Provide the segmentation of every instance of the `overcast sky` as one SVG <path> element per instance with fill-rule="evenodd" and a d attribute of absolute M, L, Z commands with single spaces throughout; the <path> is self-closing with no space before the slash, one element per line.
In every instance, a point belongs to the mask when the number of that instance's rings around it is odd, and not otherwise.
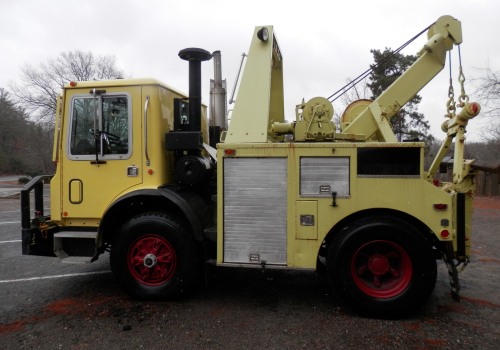
<path fill-rule="evenodd" d="M 295 120 L 295 107 L 301 100 L 319 96 L 327 97 L 344 85 L 347 79 L 356 77 L 374 62 L 370 49 L 397 48 L 443 15 L 451 15 L 461 21 L 464 41 L 461 47 L 463 67 L 466 79 L 466 92 L 474 99 L 472 79 L 481 77 L 483 68 L 500 69 L 500 45 L 497 35 L 500 35 L 500 1 L 496 0 L 359 0 L 339 1 L 335 0 L 283 1 L 261 0 L 240 1 L 234 0 L 7 0 L 0 0 L 0 87 L 7 88 L 10 81 L 19 81 L 21 67 L 26 64 L 37 65 L 57 56 L 62 52 L 74 50 L 91 51 L 97 55 L 114 55 L 127 77 L 154 77 L 182 91 L 188 92 L 188 64 L 178 58 L 178 51 L 188 47 L 198 47 L 211 51 L 220 50 L 222 55 L 222 72 L 230 91 L 233 86 L 242 53 L 248 50 L 254 27 L 260 25 L 273 25 L 284 59 L 285 114 L 288 121 Z M 445 137 L 440 128 L 446 108 L 449 79 L 448 66 L 419 93 L 423 98 L 419 109 L 431 123 L 433 134 L 439 139 Z M 213 62 L 206 62 L 202 64 L 204 101 L 208 102 L 209 79 L 213 77 Z M 468 139 L 478 139 L 481 134 L 479 126 L 485 124 L 480 120 L 472 120 Z M 415 54 L 427 40 L 423 35 L 402 54 Z M 456 97 L 460 91 L 457 79 L 458 58 L 454 54 L 453 73 Z M 341 113 L 340 103 L 335 103 L 334 108 Z"/>

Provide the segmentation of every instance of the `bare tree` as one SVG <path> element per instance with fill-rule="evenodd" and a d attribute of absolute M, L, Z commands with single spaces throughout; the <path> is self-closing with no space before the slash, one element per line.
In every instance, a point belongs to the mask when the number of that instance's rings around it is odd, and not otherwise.
<path fill-rule="evenodd" d="M 362 80 L 357 83 L 352 85 L 352 87 L 341 96 L 341 100 L 344 105 L 347 106 L 351 103 L 357 100 L 364 99 L 369 99 L 371 94 L 370 90 L 368 86 L 368 80 L 367 76 L 366 78 Z M 354 80 L 349 78 L 347 81 L 348 84 L 352 84 Z"/>
<path fill-rule="evenodd" d="M 353 102 L 362 99 L 369 99 L 370 91 L 367 85 L 368 83 L 367 76 L 362 79 L 355 79 L 347 78 L 345 87 L 339 91 L 336 98 L 334 98 L 332 102 L 340 99 L 340 108 L 335 110 L 334 121 L 338 129 L 342 124 L 342 116 L 347 107 Z"/>
<path fill-rule="evenodd" d="M 116 59 L 112 56 L 95 56 L 90 52 L 85 52 L 77 50 L 70 52 L 63 52 L 55 59 L 50 60 L 46 63 L 41 63 L 37 68 L 26 64 L 21 70 L 21 84 L 11 83 L 10 90 L 16 101 L 30 116 L 35 122 L 46 121 L 50 119 L 55 113 L 56 103 L 57 96 L 63 86 L 71 81 L 80 81 L 110 79 L 122 78 L 123 72 L 116 67 Z"/>
<path fill-rule="evenodd" d="M 496 145 L 500 144 L 500 71 L 494 71 L 490 68 L 487 68 L 482 71 L 484 71 L 484 76 L 475 80 L 479 82 L 478 94 L 481 99 L 483 109 L 481 113 L 482 116 L 488 118 L 489 122 L 491 123 L 485 136 L 485 141 L 495 143 Z"/>

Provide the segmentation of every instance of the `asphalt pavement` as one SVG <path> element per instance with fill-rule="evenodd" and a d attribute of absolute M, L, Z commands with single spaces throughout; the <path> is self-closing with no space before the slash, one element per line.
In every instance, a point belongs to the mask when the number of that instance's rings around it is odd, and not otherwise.
<path fill-rule="evenodd" d="M 270 271 L 231 269 L 217 269 L 208 287 L 180 300 L 148 302 L 131 299 L 119 289 L 109 268 L 109 257 L 106 253 L 95 263 L 83 265 L 64 264 L 54 258 L 21 255 L 20 203 L 14 194 L 22 188 L 11 178 L 0 178 L 0 193 L 7 193 L 0 200 L 0 349 L 92 349 L 97 346 L 108 349 L 329 349 L 497 349 L 500 342 L 500 198 L 480 198 L 475 203 L 473 223 L 473 254 L 471 263 L 460 275 L 462 287 L 462 301 L 457 303 L 450 298 L 447 271 L 443 264 L 439 262 L 436 289 L 425 307 L 412 317 L 401 320 L 384 320 L 364 318 L 350 313 L 332 298 L 326 280 L 311 272 Z M 49 208 L 49 192 L 44 191 L 44 206 L 47 213 Z"/>
<path fill-rule="evenodd" d="M 18 180 L 20 176 L 0 176 L 0 199 L 10 198 L 12 197 L 14 198 L 19 196 L 19 193 L 22 188 L 22 185 L 18 183 Z"/>

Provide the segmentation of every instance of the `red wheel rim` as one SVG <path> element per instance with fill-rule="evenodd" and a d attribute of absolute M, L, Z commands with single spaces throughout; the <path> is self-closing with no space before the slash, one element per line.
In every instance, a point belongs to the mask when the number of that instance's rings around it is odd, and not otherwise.
<path fill-rule="evenodd" d="M 175 250 L 168 240 L 158 235 L 144 235 L 137 239 L 131 244 L 127 257 L 127 265 L 130 272 L 134 279 L 142 284 L 153 286 L 160 285 L 170 280 L 174 275 L 176 268 L 176 257 Z"/>
<path fill-rule="evenodd" d="M 351 265 L 351 272 L 354 283 L 360 290 L 371 297 L 380 298 L 391 298 L 399 295 L 407 288 L 411 280 L 413 271 L 410 258 L 407 252 L 399 245 L 393 242 L 381 240 L 369 242 L 360 247 L 354 254 Z"/>

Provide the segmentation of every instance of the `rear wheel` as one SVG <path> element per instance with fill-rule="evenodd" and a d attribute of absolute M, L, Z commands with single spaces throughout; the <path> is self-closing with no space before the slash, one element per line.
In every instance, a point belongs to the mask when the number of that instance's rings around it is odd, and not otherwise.
<path fill-rule="evenodd" d="M 111 268 L 120 285 L 131 295 L 140 299 L 162 299 L 176 296 L 190 290 L 195 282 L 198 271 L 198 258 L 195 243 L 188 231 L 183 226 L 165 214 L 157 213 L 149 213 L 138 215 L 125 224 L 113 243 L 111 251 Z"/>
<path fill-rule="evenodd" d="M 330 246 L 327 261 L 328 277 L 337 295 L 358 313 L 376 317 L 389 318 L 408 316 L 425 301 L 433 291 L 436 280 L 436 262 L 430 245 L 418 230 L 402 220 L 378 217 L 359 221 L 343 230 Z"/>

